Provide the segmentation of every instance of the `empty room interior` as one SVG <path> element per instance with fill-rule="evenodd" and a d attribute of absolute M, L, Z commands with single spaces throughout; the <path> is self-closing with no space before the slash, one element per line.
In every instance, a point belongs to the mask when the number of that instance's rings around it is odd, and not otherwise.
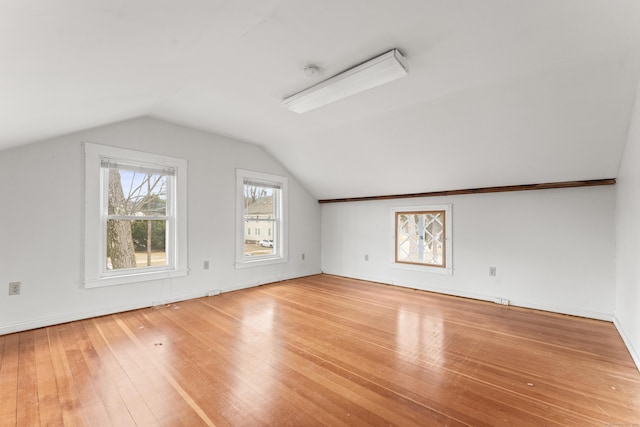
<path fill-rule="evenodd" d="M 633 0 L 337 0 L 89 1 L 7 0 L 0 7 L 0 426 L 70 425 L 117 426 L 397 425 L 402 426 L 640 426 L 640 2 Z"/>

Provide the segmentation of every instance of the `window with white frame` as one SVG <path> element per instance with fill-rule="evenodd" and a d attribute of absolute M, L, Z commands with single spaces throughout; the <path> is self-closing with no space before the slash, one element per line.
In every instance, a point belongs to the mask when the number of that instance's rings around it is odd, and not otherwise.
<path fill-rule="evenodd" d="M 288 181 L 286 177 L 237 169 L 237 197 L 238 201 L 236 267 L 240 268 L 271 263 L 283 262 L 287 261 L 287 224 L 286 220 L 287 206 L 287 189 Z"/>
<path fill-rule="evenodd" d="M 85 143 L 85 241 L 85 287 L 97 287 L 187 275 L 186 214 L 187 164 L 186 160 L 94 144 Z"/>
<path fill-rule="evenodd" d="M 451 220 L 451 205 L 439 205 L 435 206 L 422 206 L 393 209 L 393 225 L 394 229 L 393 250 L 393 263 L 399 268 L 417 269 L 448 274 L 452 273 L 452 263 Z"/>

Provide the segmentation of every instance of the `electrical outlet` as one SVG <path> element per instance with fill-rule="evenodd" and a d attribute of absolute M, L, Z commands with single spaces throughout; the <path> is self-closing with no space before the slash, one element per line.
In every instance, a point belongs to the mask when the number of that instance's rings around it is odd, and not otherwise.
<path fill-rule="evenodd" d="M 203 263 L 203 266 L 204 270 L 208 270 L 210 267 L 210 262 L 207 260 L 206 259 Z"/>
<path fill-rule="evenodd" d="M 20 295 L 21 287 L 21 282 L 10 282 L 9 285 L 9 295 Z"/>
<path fill-rule="evenodd" d="M 303 260 L 305 260 L 305 253 L 302 253 L 301 258 Z"/>
<path fill-rule="evenodd" d="M 364 260 L 367 261 L 369 261 L 369 255 L 367 254 L 364 255 Z"/>
<path fill-rule="evenodd" d="M 489 276 L 496 276 L 496 267 L 489 267 Z"/>

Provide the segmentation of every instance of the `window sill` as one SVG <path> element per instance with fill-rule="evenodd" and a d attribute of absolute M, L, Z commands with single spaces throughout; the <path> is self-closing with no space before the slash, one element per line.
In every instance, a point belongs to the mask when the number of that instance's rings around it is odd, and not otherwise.
<path fill-rule="evenodd" d="M 169 270 L 145 272 L 119 275 L 115 276 L 103 277 L 96 279 L 88 279 L 84 281 L 84 288 L 94 288 L 119 285 L 133 283 L 150 281 L 155 280 L 159 280 L 177 277 L 183 277 L 188 275 L 189 269 L 180 269 L 178 270 Z"/>
<path fill-rule="evenodd" d="M 288 260 L 284 257 L 270 257 L 268 258 L 263 258 L 239 261 L 235 263 L 235 268 L 238 269 L 254 267 L 284 263 Z"/>
<path fill-rule="evenodd" d="M 391 268 L 404 270 L 415 271 L 425 273 L 431 273 L 447 275 L 453 275 L 453 270 L 451 267 L 447 268 L 436 267 L 424 265 L 409 264 L 397 263 L 392 263 Z"/>

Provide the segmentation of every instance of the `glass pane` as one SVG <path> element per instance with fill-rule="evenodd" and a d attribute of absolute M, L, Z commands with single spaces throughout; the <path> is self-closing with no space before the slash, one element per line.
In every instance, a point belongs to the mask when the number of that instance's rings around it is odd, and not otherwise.
<path fill-rule="evenodd" d="M 160 174 L 137 172 L 121 168 L 108 168 L 108 215 L 161 216 L 165 216 L 167 211 L 167 176 Z"/>
<path fill-rule="evenodd" d="M 115 269 L 138 268 L 167 265 L 166 246 L 166 234 L 167 220 L 107 220 L 107 270 Z"/>
<path fill-rule="evenodd" d="M 445 267 L 444 250 L 444 238 L 445 234 L 444 215 L 444 211 L 435 211 L 431 212 L 405 213 L 396 215 L 397 232 L 396 247 L 396 262 L 413 263 L 440 266 Z"/>
<path fill-rule="evenodd" d="M 248 216 L 255 218 L 268 218 L 272 219 L 275 217 L 274 202 L 274 195 L 280 190 L 269 187 L 264 187 L 256 185 L 251 185 L 245 184 L 244 189 L 244 214 L 245 218 Z"/>
<path fill-rule="evenodd" d="M 274 236 L 278 236 L 275 229 L 277 225 L 277 200 L 280 190 L 271 186 L 262 186 L 256 183 L 249 183 L 244 185 L 244 201 L 243 205 L 244 223 L 244 256 L 262 256 L 277 254 L 275 248 L 278 242 L 274 242 Z"/>
<path fill-rule="evenodd" d="M 275 221 L 250 219 L 252 220 L 245 220 L 245 237 L 244 252 L 245 256 L 260 256 L 271 255 L 275 253 L 274 248 L 274 241 L 272 237 L 274 233 Z"/>

